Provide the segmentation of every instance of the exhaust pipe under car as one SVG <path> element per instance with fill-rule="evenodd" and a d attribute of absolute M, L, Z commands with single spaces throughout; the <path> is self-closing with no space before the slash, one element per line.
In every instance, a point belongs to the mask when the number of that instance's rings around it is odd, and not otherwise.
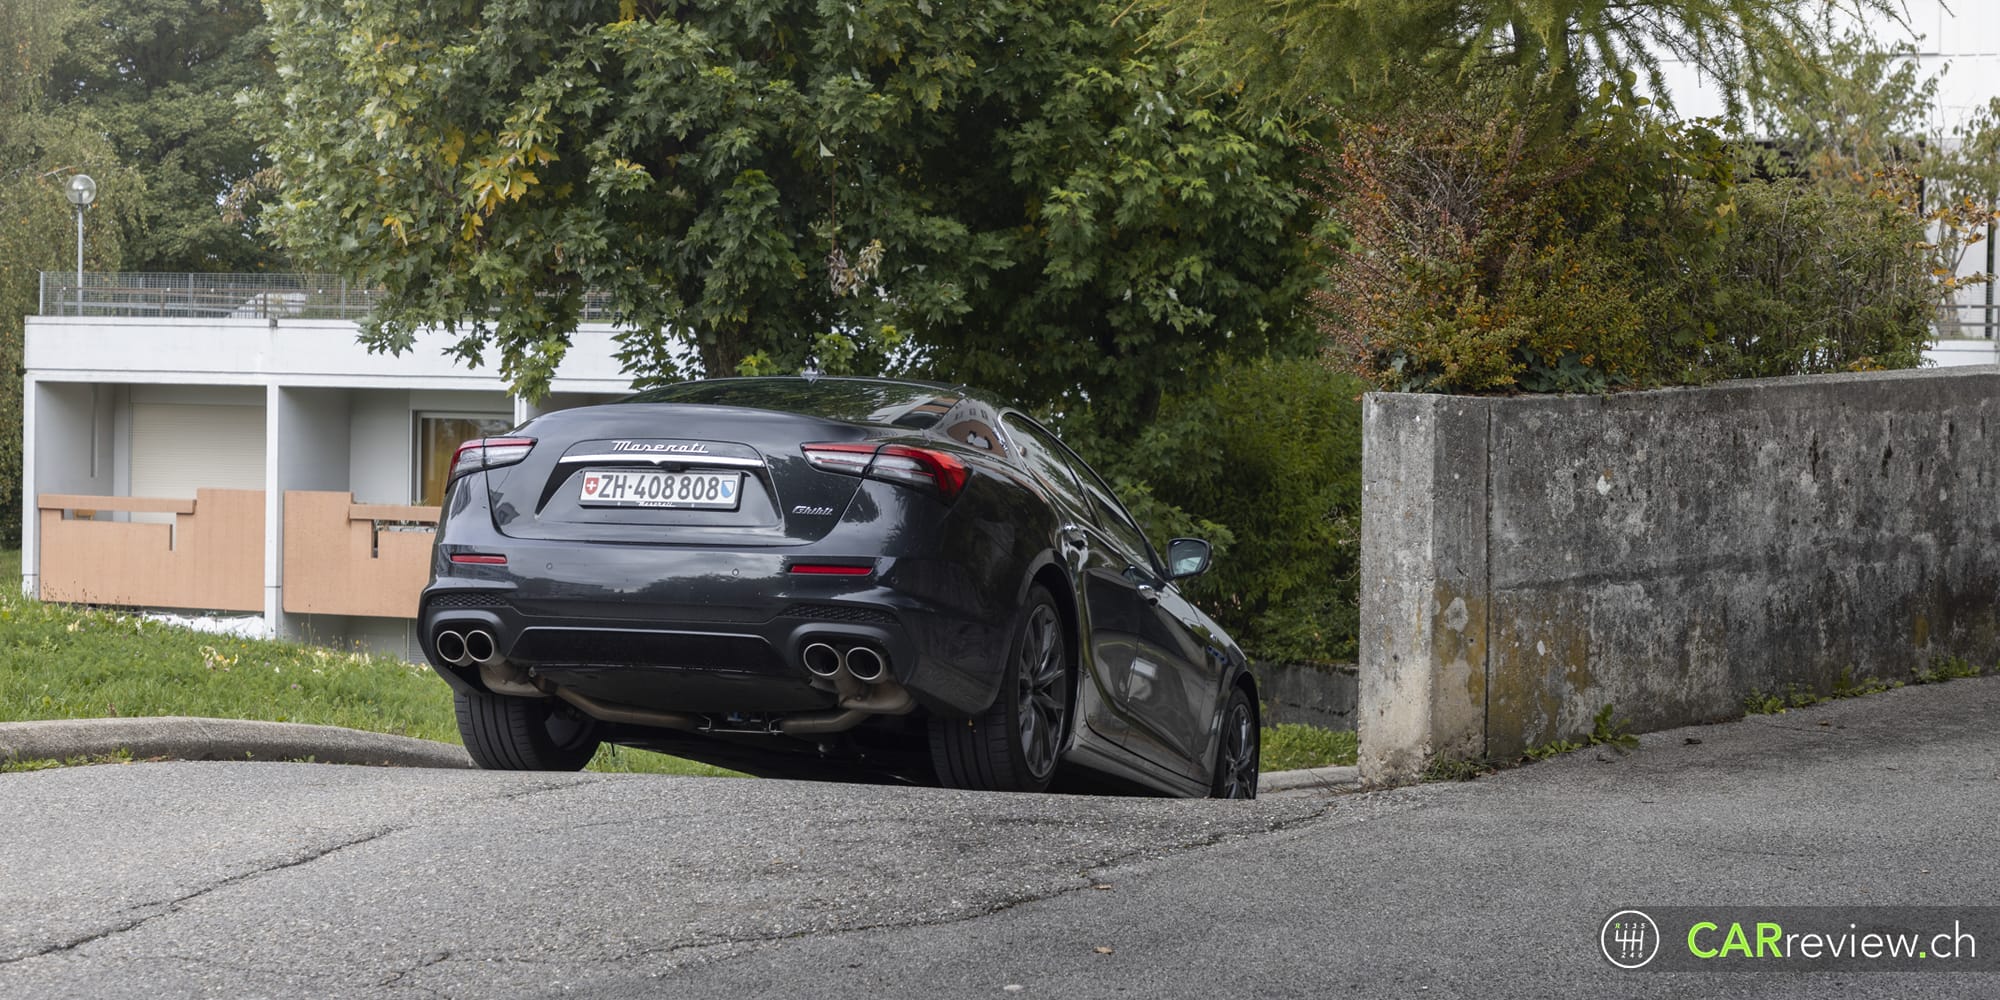
<path fill-rule="evenodd" d="M 467 641 L 461 633 L 451 630 L 442 630 L 436 634 L 434 641 L 436 651 L 440 659 L 453 666 L 463 666 L 473 661 L 467 654 Z"/>

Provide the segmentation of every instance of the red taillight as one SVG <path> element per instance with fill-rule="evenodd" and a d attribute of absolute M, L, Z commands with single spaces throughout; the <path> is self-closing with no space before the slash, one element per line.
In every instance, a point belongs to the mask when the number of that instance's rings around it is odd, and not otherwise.
<path fill-rule="evenodd" d="M 794 574 L 846 576 L 864 576 L 872 573 L 872 567 L 864 565 L 800 563 L 791 566 L 788 571 Z"/>
<path fill-rule="evenodd" d="M 496 554 L 470 553 L 454 553 L 449 556 L 450 561 L 456 564 L 507 565 L 507 559 L 506 555 Z"/>
<path fill-rule="evenodd" d="M 932 490 L 946 501 L 954 500 L 962 491 L 971 471 L 961 459 L 946 452 L 894 444 L 881 446 L 867 443 L 842 442 L 805 444 L 800 447 L 808 462 L 819 470 L 867 477 Z"/>
<path fill-rule="evenodd" d="M 460 445 L 454 454 L 450 475 L 451 480 L 473 471 L 496 468 L 518 463 L 527 457 L 536 442 L 531 438 L 484 438 L 467 441 Z"/>
<path fill-rule="evenodd" d="M 945 452 L 889 444 L 879 452 L 866 474 L 870 477 L 919 486 L 933 487 L 945 500 L 952 500 L 963 490 L 969 471 L 964 462 Z"/>

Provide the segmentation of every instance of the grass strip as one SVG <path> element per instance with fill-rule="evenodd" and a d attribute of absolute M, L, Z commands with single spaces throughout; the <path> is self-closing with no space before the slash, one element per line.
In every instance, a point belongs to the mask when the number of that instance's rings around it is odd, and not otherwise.
<path fill-rule="evenodd" d="M 339 650 L 280 640 L 248 639 L 203 633 L 112 611 L 36 601 L 19 594 L 20 552 L 0 549 L 0 722 L 112 717 L 187 716 L 318 724 L 460 744 L 449 689 L 429 668 L 384 655 Z M 1262 771 L 1275 771 L 1355 762 L 1355 734 L 1287 724 L 1263 729 Z M 735 772 L 679 758 L 623 747 L 605 746 L 589 766 L 593 771 L 725 776 Z M 35 762 L 47 767 L 66 762 Z"/>
<path fill-rule="evenodd" d="M 1331 766 L 1353 766 L 1357 759 L 1357 734 L 1353 731 L 1334 731 L 1296 723 L 1287 723 L 1263 728 L 1263 739 L 1261 769 L 1267 772 Z"/>

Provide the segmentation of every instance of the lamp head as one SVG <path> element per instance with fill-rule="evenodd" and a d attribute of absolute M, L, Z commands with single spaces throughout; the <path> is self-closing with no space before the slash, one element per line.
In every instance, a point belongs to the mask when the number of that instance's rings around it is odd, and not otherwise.
<path fill-rule="evenodd" d="M 97 191 L 97 186 L 93 179 L 83 174 L 76 174 L 70 179 L 65 190 L 66 197 L 71 203 L 79 208 L 87 207 L 93 202 Z"/>

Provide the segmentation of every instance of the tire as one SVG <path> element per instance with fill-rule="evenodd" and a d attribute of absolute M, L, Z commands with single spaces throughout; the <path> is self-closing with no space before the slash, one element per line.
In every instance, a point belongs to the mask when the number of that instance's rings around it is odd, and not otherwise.
<path fill-rule="evenodd" d="M 600 744 L 596 722 L 551 699 L 523 698 L 460 690 L 455 693 L 455 710 L 462 741 L 475 764 L 482 769 L 528 771 L 579 771 L 593 758 Z"/>
<path fill-rule="evenodd" d="M 941 783 L 947 787 L 982 790 L 1038 792 L 1048 789 L 1069 730 L 1071 715 L 1071 675 L 1063 620 L 1048 590 L 1038 585 L 1031 589 L 1026 608 L 1015 624 L 998 693 L 989 709 L 973 717 L 932 717 L 930 739 L 933 763 Z"/>
<path fill-rule="evenodd" d="M 1252 799 L 1256 797 L 1260 763 L 1261 737 L 1257 713 L 1247 693 L 1240 687 L 1234 689 L 1224 709 L 1210 793 L 1213 798 Z"/>

